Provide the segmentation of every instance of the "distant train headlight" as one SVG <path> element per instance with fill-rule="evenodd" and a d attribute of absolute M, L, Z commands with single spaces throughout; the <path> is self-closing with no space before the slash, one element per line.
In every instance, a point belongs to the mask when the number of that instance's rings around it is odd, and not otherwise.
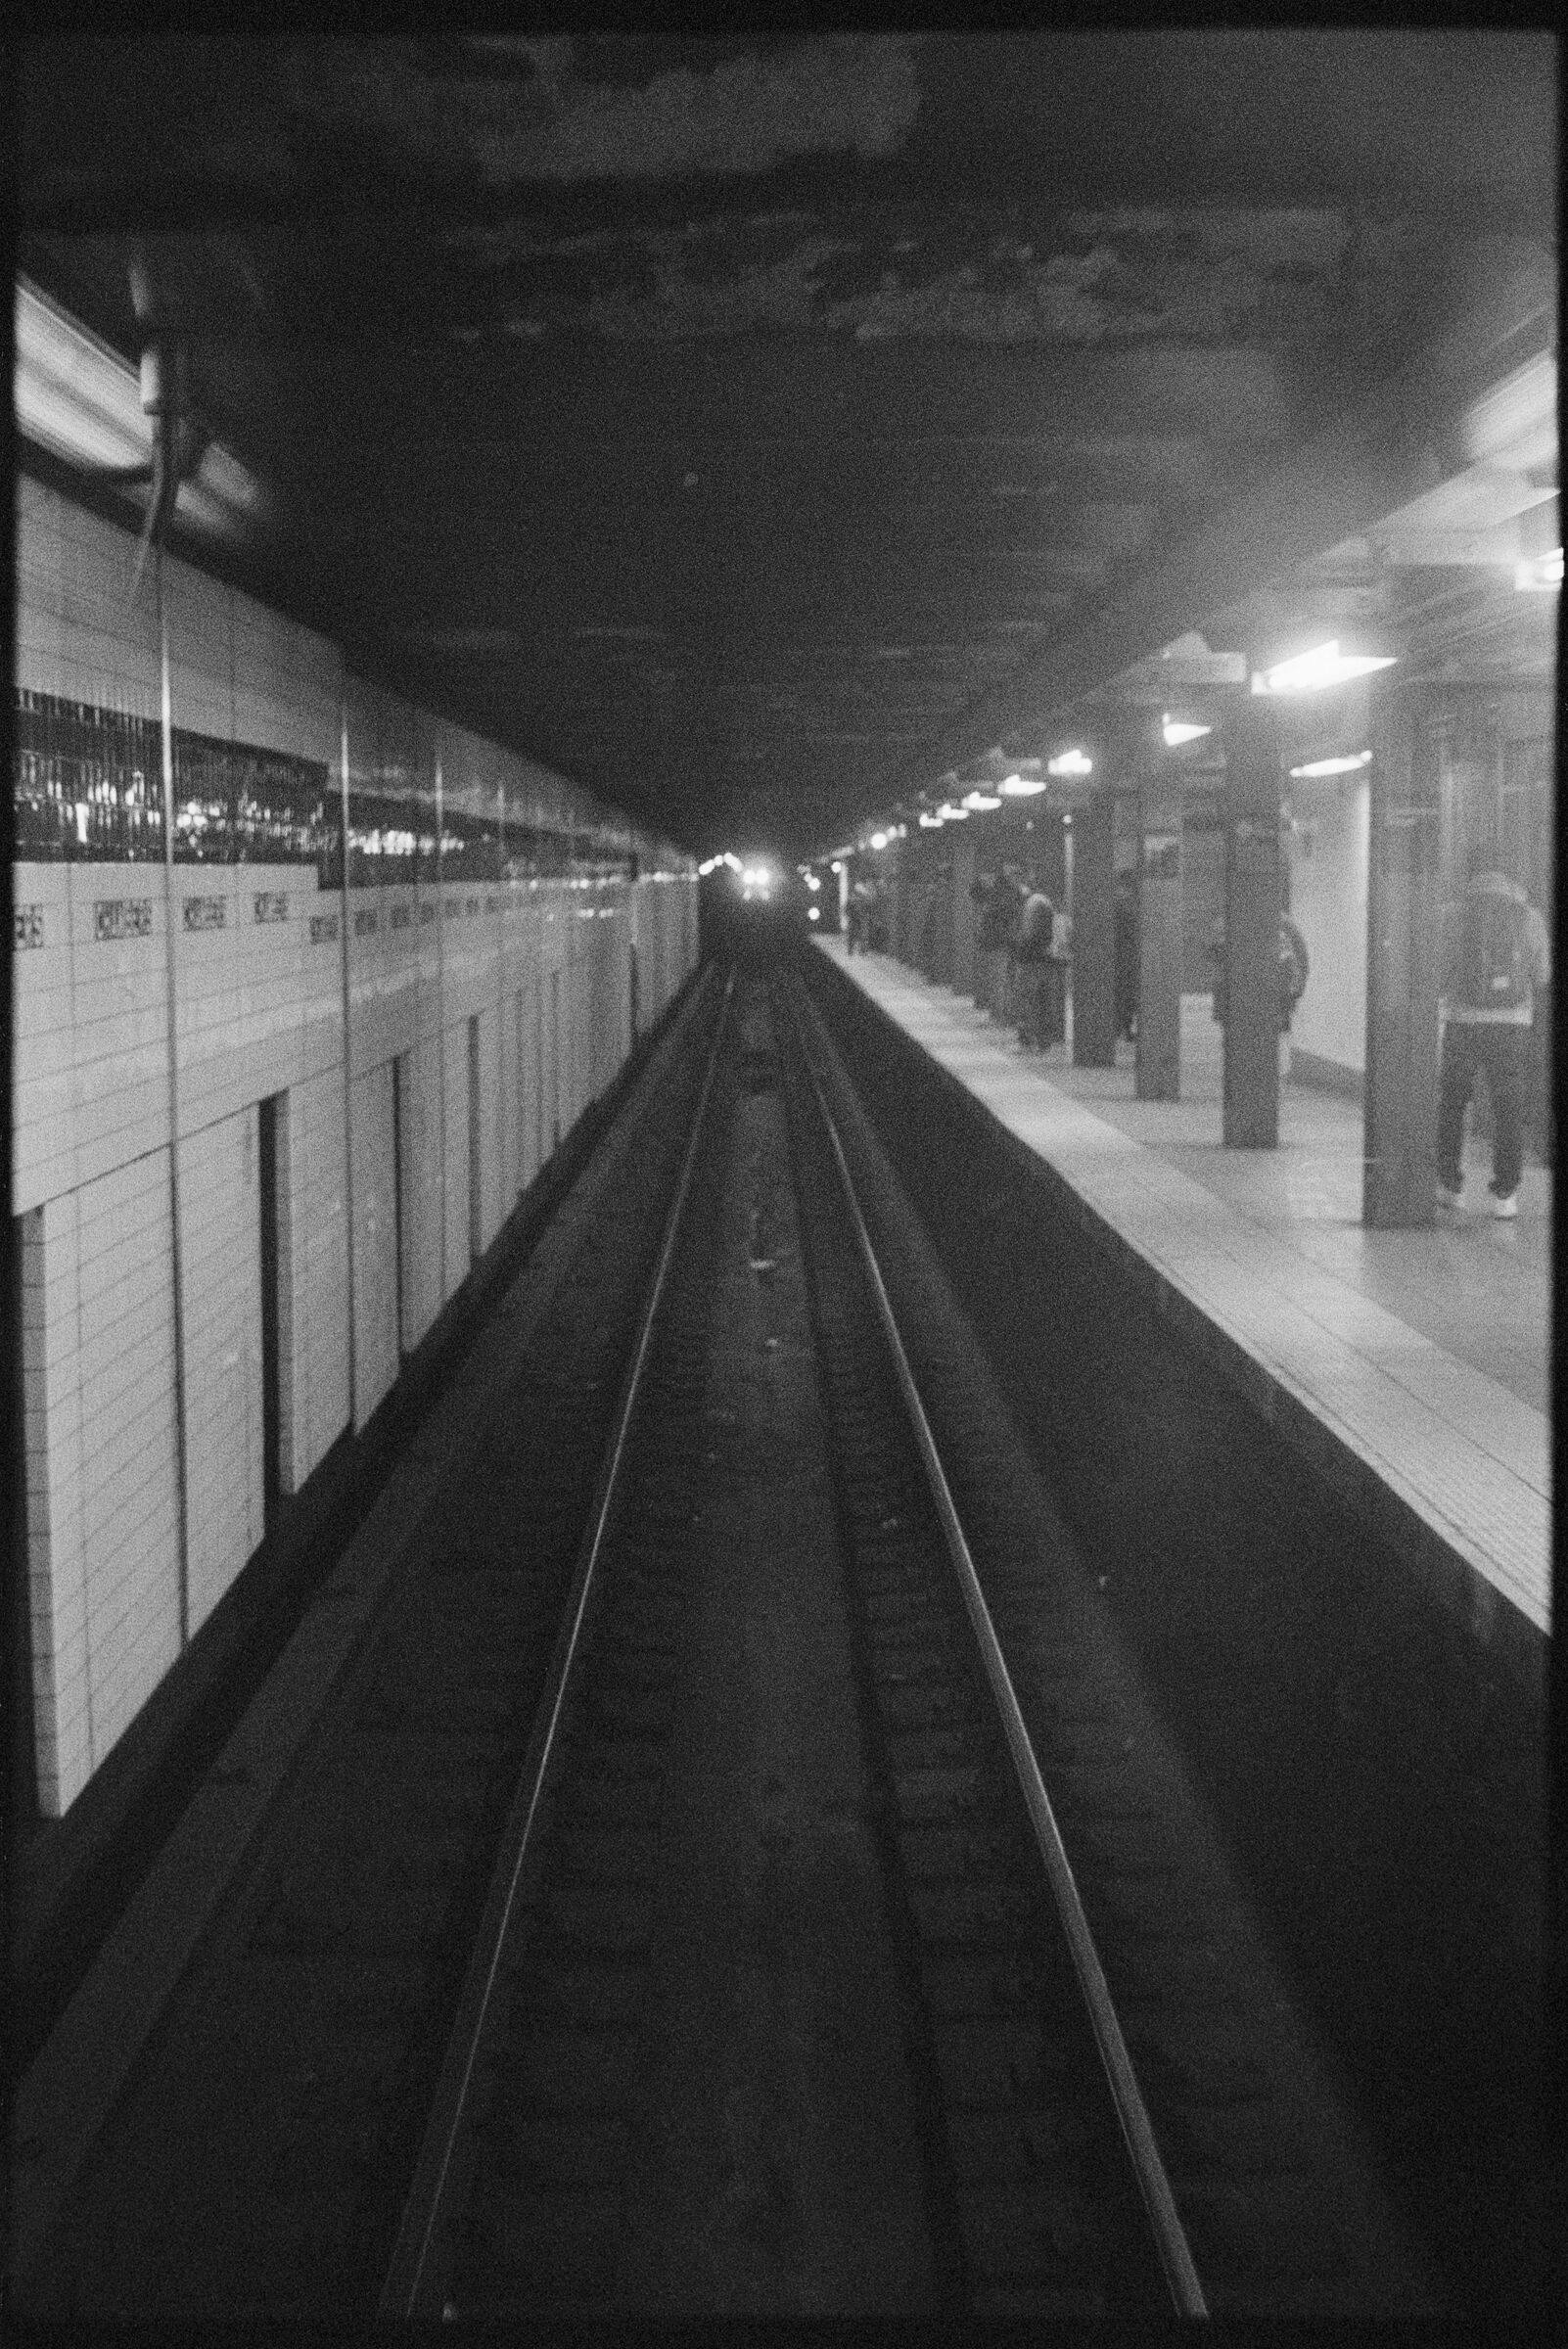
<path fill-rule="evenodd" d="M 816 922 L 819 918 L 819 908 L 813 904 L 807 907 L 807 917 L 810 922 Z"/>

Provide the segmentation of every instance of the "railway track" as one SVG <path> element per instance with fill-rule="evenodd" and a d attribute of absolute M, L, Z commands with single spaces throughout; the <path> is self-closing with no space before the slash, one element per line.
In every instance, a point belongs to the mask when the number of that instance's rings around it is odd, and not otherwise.
<path fill-rule="evenodd" d="M 646 1095 L 549 1303 L 507 1299 L 365 1538 L 397 1563 L 243 1872 L 70 2191 L 16 2305 L 45 2318 L 1130 2318 L 1204 2305 L 1315 2312 L 1420 2308 L 1422 2295 L 1283 1999 L 1056 1518 L 794 974 L 741 969 L 715 1023 L 715 983 Z M 352 1598 L 353 1556 L 323 1598 Z"/>
<path fill-rule="evenodd" d="M 411 2190 L 380 2303 L 383 2316 L 761 2312 L 833 2313 L 815 2297 L 850 2279 L 869 2306 L 1055 2317 L 1206 2310 L 1200 2284 L 1062 1845 L 802 1035 L 792 988 L 741 985 L 699 1116 Z M 730 2124 L 703 2190 L 667 2174 L 681 2154 L 666 2101 L 685 1989 L 671 1883 L 702 1884 L 681 1838 L 724 1839 L 724 1822 L 679 1800 L 694 1747 L 733 1765 L 706 1787 L 711 1804 L 745 1803 L 757 1742 L 714 1733 L 703 1715 L 723 1704 L 724 1657 L 705 1671 L 693 1618 L 745 1610 L 745 1590 L 706 1591 L 725 1548 L 696 1534 L 730 1391 L 732 1451 L 779 1434 L 766 1369 L 746 1389 L 725 1386 L 718 1302 L 740 1244 L 753 1291 L 794 1289 L 775 1318 L 813 1325 L 815 1397 L 794 1435 L 821 1446 L 807 1479 L 830 1480 L 846 1674 L 835 1698 L 858 1744 L 859 1831 L 876 1878 L 871 1910 L 903 2069 L 903 2157 L 919 2207 L 924 2252 L 840 2243 L 817 2274 L 802 2263 L 801 2225 L 820 2191 L 809 2171 L 829 2086 L 808 2076 L 733 2081 L 733 2050 L 692 2050 L 722 2082 L 685 2074 L 685 2098 Z M 710 1939 L 742 1947 L 746 1938 L 710 1885 Z M 817 1928 L 809 1905 L 779 1925 L 808 1940 Z M 789 1342 L 783 1326 L 759 1338 L 763 1365 Z M 855 2050 L 831 2057 L 859 2092 Z"/>

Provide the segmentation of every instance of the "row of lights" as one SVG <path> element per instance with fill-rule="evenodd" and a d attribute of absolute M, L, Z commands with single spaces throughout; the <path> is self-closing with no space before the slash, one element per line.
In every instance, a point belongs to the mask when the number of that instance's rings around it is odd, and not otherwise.
<path fill-rule="evenodd" d="M 1337 638 L 1251 676 L 1253 695 L 1287 695 L 1317 691 L 1364 676 L 1394 665 L 1395 656 L 1342 655 Z M 997 781 L 994 792 L 974 788 L 959 801 L 945 800 L 934 810 L 921 809 L 918 818 L 920 828 L 931 830 L 999 806 L 1003 798 L 1035 797 L 1047 789 L 1044 780 L 1014 770 Z M 1080 746 L 1073 746 L 1046 761 L 1046 774 L 1056 779 L 1084 779 L 1093 772 L 1093 760 Z M 1162 713 L 1162 737 L 1167 748 L 1175 749 L 1212 733 L 1213 726 Z M 1289 770 L 1295 778 L 1327 776 L 1365 767 L 1372 754 L 1365 751 L 1351 756 L 1311 762 Z M 872 832 L 866 845 L 878 852 L 903 834 L 904 826 Z M 956 773 L 944 779 L 957 785 Z"/>

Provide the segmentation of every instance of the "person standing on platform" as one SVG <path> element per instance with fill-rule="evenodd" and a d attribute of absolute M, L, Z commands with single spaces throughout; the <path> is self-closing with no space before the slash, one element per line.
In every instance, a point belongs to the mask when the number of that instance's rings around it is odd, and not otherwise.
<path fill-rule="evenodd" d="M 855 881 L 851 890 L 848 911 L 849 932 L 848 951 L 852 956 L 857 949 L 863 953 L 869 948 L 869 925 L 872 891 L 863 878 Z"/>
<path fill-rule="evenodd" d="M 1026 898 L 1020 916 L 1016 947 L 1018 1033 L 1024 1050 L 1045 1049 L 1046 993 L 1056 912 L 1051 898 L 1037 886 Z"/>
<path fill-rule="evenodd" d="M 1006 973 L 1011 947 L 1014 913 L 1013 891 L 1003 872 L 982 878 L 971 893 L 980 909 L 977 944 L 980 960 L 979 1007 L 997 1017 L 1005 1017 Z"/>
<path fill-rule="evenodd" d="M 1284 1042 L 1310 976 L 1310 959 L 1304 936 L 1287 913 L 1280 912 L 1276 960 L 1278 994 L 1278 1031 L 1281 1040 L 1282 1074 L 1285 1047 Z M 1211 927 L 1207 955 L 1214 968 L 1213 1018 L 1222 1026 L 1228 1011 L 1228 982 L 1224 915 L 1217 914 Z"/>
<path fill-rule="evenodd" d="M 1495 1218 L 1516 1218 L 1523 1160 L 1523 1121 L 1537 987 L 1545 987 L 1551 976 L 1549 942 L 1543 916 L 1529 904 L 1525 890 L 1499 870 L 1482 870 L 1471 879 L 1458 906 L 1447 909 L 1442 991 L 1445 1013 L 1441 1055 L 1437 1150 L 1439 1213 L 1457 1214 L 1463 1206 L 1463 1127 L 1478 1074 L 1484 1073 L 1492 1102 L 1494 1134 L 1491 1193 Z"/>

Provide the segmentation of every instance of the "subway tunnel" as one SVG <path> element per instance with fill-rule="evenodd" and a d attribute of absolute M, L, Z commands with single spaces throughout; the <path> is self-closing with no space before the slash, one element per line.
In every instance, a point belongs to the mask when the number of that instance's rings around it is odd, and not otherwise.
<path fill-rule="evenodd" d="M 1543 33 L 1338 31 L 37 39 L 19 53 L 7 1221 L 12 2313 L 23 2322 L 190 2322 L 1129 2326 L 1179 2316 L 1529 2322 L 1560 2291 L 1560 1841 L 1551 1833 L 1551 1316 L 1558 492 L 1555 43 Z"/>

